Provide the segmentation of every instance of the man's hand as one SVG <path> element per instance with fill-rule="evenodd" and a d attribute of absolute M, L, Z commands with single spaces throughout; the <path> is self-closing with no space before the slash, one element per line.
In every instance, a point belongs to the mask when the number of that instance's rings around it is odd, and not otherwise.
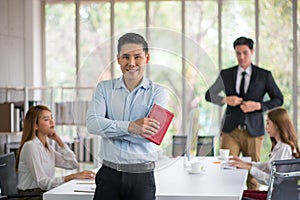
<path fill-rule="evenodd" d="M 160 123 L 154 119 L 150 118 L 142 118 L 135 121 L 129 123 L 128 131 L 132 133 L 134 133 L 138 135 L 146 134 L 147 135 L 153 135 L 157 133 L 160 127 Z"/>
<path fill-rule="evenodd" d="M 258 110 L 262 109 L 261 108 L 261 104 L 259 102 L 251 101 L 243 101 L 240 107 L 243 112 L 245 113 L 252 112 Z"/>
<path fill-rule="evenodd" d="M 243 99 L 237 96 L 227 96 L 226 98 L 225 96 L 222 102 L 223 103 L 227 104 L 231 106 L 237 106 L 242 104 L 243 100 Z"/>

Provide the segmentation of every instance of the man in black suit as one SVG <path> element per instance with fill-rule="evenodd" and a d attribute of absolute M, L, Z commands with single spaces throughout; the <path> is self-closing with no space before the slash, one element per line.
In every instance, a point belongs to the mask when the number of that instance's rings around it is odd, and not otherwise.
<path fill-rule="evenodd" d="M 221 106 L 227 104 L 225 115 L 223 119 L 223 125 L 221 135 L 221 139 L 220 148 L 230 149 L 230 154 L 238 156 L 241 152 L 245 156 L 251 156 L 253 161 L 260 161 L 260 153 L 262 145 L 264 132 L 264 125 L 263 112 L 283 104 L 283 95 L 273 79 L 271 72 L 252 64 L 252 56 L 254 52 L 254 44 L 253 40 L 245 37 L 241 37 L 236 39 L 233 44 L 236 54 L 238 65 L 232 67 L 221 71 L 217 79 L 214 83 L 208 90 L 205 97 L 207 101 L 214 103 Z M 253 177 L 249 176 L 247 182 L 248 189 L 258 189 L 259 185 Z M 268 94 L 269 98 L 268 99 L 264 98 L 265 94 Z M 222 96 L 220 92 L 224 92 L 226 96 Z"/>

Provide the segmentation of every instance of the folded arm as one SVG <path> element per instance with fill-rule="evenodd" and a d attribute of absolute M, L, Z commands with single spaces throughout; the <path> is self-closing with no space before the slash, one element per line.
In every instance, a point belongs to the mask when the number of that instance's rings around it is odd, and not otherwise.
<path fill-rule="evenodd" d="M 108 117 L 108 113 L 107 106 L 109 106 L 105 97 L 104 92 L 101 87 L 97 86 L 97 90 L 99 90 L 95 92 L 87 113 L 87 128 L 90 133 L 98 135 L 109 138 L 118 138 L 126 140 L 137 143 L 146 142 L 150 142 L 143 137 L 139 135 L 144 134 L 149 134 L 151 135 L 156 133 L 159 127 L 158 122 L 151 120 L 145 116 L 141 116 L 141 118 L 135 120 L 129 121 L 110 119 L 114 117 Z M 152 105 L 155 103 L 166 107 L 168 99 L 165 90 L 161 88 L 162 89 L 157 89 L 150 101 Z"/>

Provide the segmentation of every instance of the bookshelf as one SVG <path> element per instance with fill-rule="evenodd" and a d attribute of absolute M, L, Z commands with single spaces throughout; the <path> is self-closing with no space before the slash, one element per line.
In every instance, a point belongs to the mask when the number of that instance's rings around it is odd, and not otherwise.
<path fill-rule="evenodd" d="M 79 162 L 94 162 L 94 157 L 95 153 L 94 148 L 94 137 L 87 132 L 86 125 L 86 114 L 88 106 L 94 87 L 62 87 L 57 89 L 57 92 L 55 98 L 54 108 L 55 112 L 56 126 L 59 127 L 59 132 L 64 133 L 66 141 L 71 141 L 73 149 L 76 155 Z"/>
<path fill-rule="evenodd" d="M 94 162 L 95 167 L 98 164 L 94 158 L 97 153 L 97 143 L 92 135 L 88 134 L 85 124 L 86 112 L 88 107 L 88 103 L 93 91 L 94 87 L 34 87 L 14 88 L 5 88 L 0 88 L 0 111 L 2 106 L 7 107 L 13 106 L 4 115 L 1 111 L 1 116 L 8 120 L 0 120 L 5 122 L 8 127 L 14 127 L 9 129 L 0 130 L 0 136 L 5 138 L 5 145 L 8 146 L 17 142 L 20 142 L 22 133 L 22 123 L 26 112 L 30 106 L 41 104 L 48 106 L 52 111 L 56 124 L 56 129 L 62 138 L 74 151 L 79 162 Z M 13 112 L 15 108 L 20 109 L 18 117 L 13 115 L 18 112 Z M 19 127 L 17 130 L 14 126 L 19 123 Z M 11 140 L 12 137 L 17 137 L 17 139 Z"/>
<path fill-rule="evenodd" d="M 4 153 L 10 151 L 10 146 L 7 144 L 11 144 L 20 141 L 22 133 L 22 118 L 24 110 L 23 105 L 25 93 L 23 88 L 5 87 L 0 89 L 0 128 L 0 152 Z"/>
<path fill-rule="evenodd" d="M 17 147 L 18 142 L 11 141 L 11 136 L 14 136 L 21 137 L 22 133 L 23 132 L 0 132 L 0 136 L 5 137 L 4 150 L 4 152 L 8 152 L 7 153 L 12 151 L 16 151 L 17 150 L 16 146 Z"/>

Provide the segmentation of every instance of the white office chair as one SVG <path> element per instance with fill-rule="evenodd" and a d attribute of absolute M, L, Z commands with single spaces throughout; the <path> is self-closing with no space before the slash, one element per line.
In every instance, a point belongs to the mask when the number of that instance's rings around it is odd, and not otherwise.
<path fill-rule="evenodd" d="M 273 161 L 272 164 L 271 173 L 269 183 L 269 187 L 267 196 L 267 200 L 283 200 L 288 199 L 295 200 L 300 199 L 299 192 L 299 187 L 298 183 L 300 178 L 300 159 L 291 159 L 287 160 L 281 160 Z"/>

